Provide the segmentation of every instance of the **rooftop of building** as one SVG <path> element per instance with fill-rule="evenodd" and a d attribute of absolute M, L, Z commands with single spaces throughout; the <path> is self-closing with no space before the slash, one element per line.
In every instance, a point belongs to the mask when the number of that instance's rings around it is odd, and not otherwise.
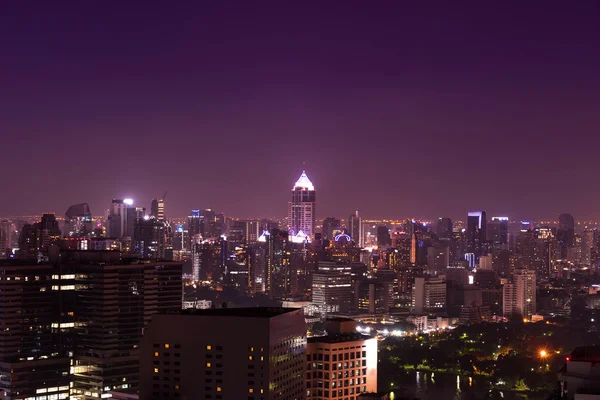
<path fill-rule="evenodd" d="M 362 334 L 357 332 L 351 333 L 346 333 L 315 337 L 308 338 L 308 343 L 337 343 L 350 342 L 370 339 L 374 338 L 371 336 Z"/>
<path fill-rule="evenodd" d="M 578 347 L 574 349 L 569 357 L 569 361 L 583 361 L 596 362 L 600 361 L 600 345 L 595 345 L 591 346 L 586 346 Z"/>
<path fill-rule="evenodd" d="M 302 309 L 294 308 L 270 307 L 249 307 L 247 308 L 229 308 L 207 309 L 187 309 L 181 311 L 181 315 L 209 316 L 230 317 L 257 318 L 271 318 L 293 312 L 297 312 Z"/>

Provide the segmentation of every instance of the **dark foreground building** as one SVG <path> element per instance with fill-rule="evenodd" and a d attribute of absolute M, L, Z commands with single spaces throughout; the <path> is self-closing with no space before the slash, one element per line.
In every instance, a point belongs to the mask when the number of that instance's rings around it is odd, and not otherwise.
<path fill-rule="evenodd" d="M 263 400 L 298 400 L 306 398 L 306 326 L 302 310 L 277 308 L 240 308 L 234 309 L 193 310 L 172 314 L 156 314 L 145 331 L 141 347 L 140 400 L 168 399 Z"/>
<path fill-rule="evenodd" d="M 181 263 L 121 259 L 119 252 L 105 251 L 69 251 L 60 253 L 54 263 L 37 264 L 37 260 L 1 260 L 0 265 L 0 399 L 25 400 L 95 399 L 108 397 L 110 391 L 136 393 L 139 385 L 139 369 L 140 343 L 144 328 L 154 313 L 181 310 Z"/>

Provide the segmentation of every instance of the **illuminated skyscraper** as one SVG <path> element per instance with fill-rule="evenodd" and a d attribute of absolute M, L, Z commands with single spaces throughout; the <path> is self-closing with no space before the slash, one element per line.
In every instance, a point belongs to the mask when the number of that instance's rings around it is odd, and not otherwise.
<path fill-rule="evenodd" d="M 315 208 L 316 200 L 316 192 L 314 187 L 304 170 L 292 189 L 292 200 L 288 204 L 288 228 L 292 236 L 305 236 L 308 241 L 314 240 L 314 233 L 316 212 Z"/>
<path fill-rule="evenodd" d="M 468 215 L 467 226 L 466 249 L 468 253 L 474 253 L 476 258 L 480 257 L 483 243 L 486 241 L 487 223 L 485 211 L 476 211 L 474 212 L 469 212 Z"/>

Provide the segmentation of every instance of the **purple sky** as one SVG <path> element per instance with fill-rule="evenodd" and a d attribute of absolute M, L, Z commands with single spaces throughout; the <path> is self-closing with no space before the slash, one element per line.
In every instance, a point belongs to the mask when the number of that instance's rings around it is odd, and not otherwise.
<path fill-rule="evenodd" d="M 600 4 L 594 1 L 405 2 L 401 1 L 241 1 L 115 1 L 9 2 L 0 14 L 0 128 L 3 180 L 0 216 L 51 211 L 63 214 L 70 204 L 88 201 L 94 214 L 101 214 L 113 197 L 133 197 L 146 205 L 167 190 L 167 214 L 186 216 L 190 208 L 211 207 L 234 216 L 284 215 L 291 187 L 304 167 L 318 190 L 318 216 L 346 216 L 356 209 L 368 217 L 441 216 L 463 217 L 470 208 L 521 218 L 553 218 L 560 212 L 571 212 L 577 218 L 600 218 L 599 146 L 600 142 Z"/>

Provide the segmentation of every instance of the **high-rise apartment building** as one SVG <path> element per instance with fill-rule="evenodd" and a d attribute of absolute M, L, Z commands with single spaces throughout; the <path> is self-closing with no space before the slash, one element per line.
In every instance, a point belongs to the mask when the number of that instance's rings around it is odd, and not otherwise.
<path fill-rule="evenodd" d="M 433 312 L 444 312 L 446 309 L 446 292 L 447 288 L 445 279 L 441 277 L 416 277 L 413 287 L 412 304 L 413 311 L 416 313 Z"/>
<path fill-rule="evenodd" d="M 188 310 L 175 314 L 155 315 L 146 330 L 141 347 L 141 400 L 167 399 L 264 400 L 302 400 L 306 398 L 306 326 L 302 309 L 258 308 L 225 309 Z"/>
<path fill-rule="evenodd" d="M 527 319 L 530 319 L 532 315 L 536 313 L 536 271 L 527 269 L 516 269 L 513 274 L 512 282 L 504 284 L 503 291 L 503 316 L 508 317 L 514 314 L 518 314 Z"/>
<path fill-rule="evenodd" d="M 340 318 L 328 320 L 326 326 L 327 336 L 309 338 L 308 342 L 306 360 L 306 400 L 321 400 L 334 399 L 343 400 L 358 399 L 360 393 L 377 392 L 377 338 L 360 334 L 356 330 L 356 321 Z"/>
<path fill-rule="evenodd" d="M 314 240 L 316 211 L 316 194 L 315 187 L 309 179 L 304 170 L 292 189 L 292 199 L 288 204 L 288 229 L 292 237 L 305 237 L 309 241 Z"/>

